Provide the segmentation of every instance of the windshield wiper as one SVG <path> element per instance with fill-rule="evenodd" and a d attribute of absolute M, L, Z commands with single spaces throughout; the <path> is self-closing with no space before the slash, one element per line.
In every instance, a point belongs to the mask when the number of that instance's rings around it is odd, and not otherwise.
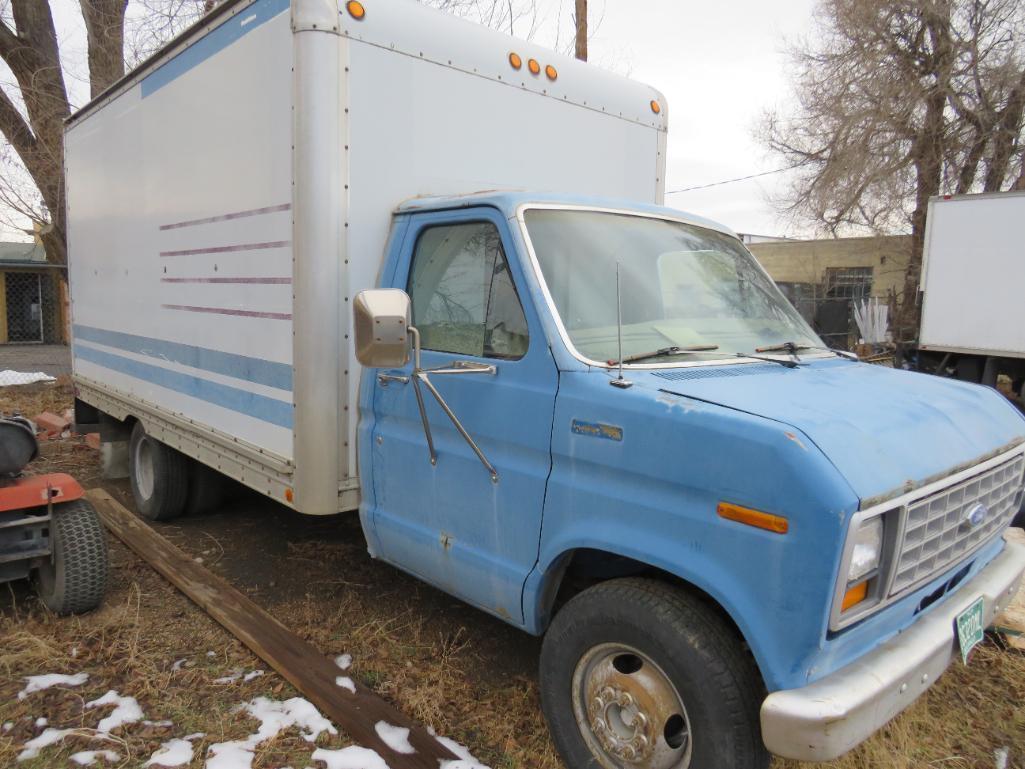
<path fill-rule="evenodd" d="M 625 364 L 652 358 L 661 357 L 671 355 L 713 351 L 719 349 L 719 345 L 694 345 L 685 347 L 677 346 L 672 346 L 659 349 L 654 351 L 636 354 L 624 357 L 621 362 Z M 608 359 L 608 365 L 618 365 L 621 361 L 613 359 Z"/>
<path fill-rule="evenodd" d="M 797 368 L 799 364 L 797 360 L 765 357 L 754 354 L 744 353 L 736 353 L 735 357 L 739 358 L 760 360 L 781 365 L 788 368 Z"/>
<path fill-rule="evenodd" d="M 755 348 L 755 352 L 760 353 L 780 351 L 784 351 L 797 358 L 797 352 L 800 350 L 818 350 L 827 351 L 841 357 L 853 360 L 858 360 L 855 354 L 832 348 L 815 345 L 797 343 L 790 341 L 774 345 Z"/>

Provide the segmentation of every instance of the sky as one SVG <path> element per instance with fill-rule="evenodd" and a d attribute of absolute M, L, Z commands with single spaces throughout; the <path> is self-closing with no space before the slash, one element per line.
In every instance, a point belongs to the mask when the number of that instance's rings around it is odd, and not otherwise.
<path fill-rule="evenodd" d="M 665 94 L 669 105 L 667 191 L 699 186 L 773 170 L 783 164 L 762 148 L 753 135 L 764 109 L 784 107 L 790 102 L 786 43 L 811 32 L 812 0 L 787 0 L 773 3 L 762 0 L 723 0 L 699 3 L 685 0 L 590 0 L 591 25 L 601 22 L 590 43 L 590 60 L 653 86 Z M 739 232 L 776 236 L 810 234 L 809 230 L 778 216 L 770 200 L 782 191 L 787 174 L 772 174 L 751 180 L 668 195 L 665 204 L 720 221 Z M 63 56 L 71 63 L 68 84 L 74 102 L 85 101 L 85 40 L 77 0 L 51 0 Z M 560 6 L 563 38 L 567 36 L 572 0 L 539 0 L 541 26 L 535 39 L 542 44 L 552 44 Z"/>

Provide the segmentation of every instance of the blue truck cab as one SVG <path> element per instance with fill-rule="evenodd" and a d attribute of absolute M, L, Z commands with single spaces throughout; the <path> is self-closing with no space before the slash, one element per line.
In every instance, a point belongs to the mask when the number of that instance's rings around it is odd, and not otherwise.
<path fill-rule="evenodd" d="M 570 767 L 764 767 L 770 753 L 805 761 L 825 761 L 852 749 L 919 697 L 1011 600 L 1025 570 L 1025 550 L 1001 536 L 1021 504 L 1025 479 L 1025 418 L 992 389 L 866 364 L 826 348 L 730 229 L 676 210 L 622 201 L 519 192 L 410 200 L 396 211 L 378 287 L 354 298 L 355 348 L 363 366 L 358 435 L 362 522 L 372 554 L 532 634 L 545 634 L 540 666 L 542 704 L 560 754 Z"/>

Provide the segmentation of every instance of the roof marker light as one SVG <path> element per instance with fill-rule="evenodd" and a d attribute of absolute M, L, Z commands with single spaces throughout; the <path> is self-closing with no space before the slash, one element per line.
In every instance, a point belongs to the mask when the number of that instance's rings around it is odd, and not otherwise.
<path fill-rule="evenodd" d="M 537 60 L 532 58 L 528 60 L 528 68 L 532 75 L 539 75 L 541 70 L 541 66 Z"/>
<path fill-rule="evenodd" d="M 366 14 L 365 8 L 359 0 L 349 0 L 346 4 L 346 9 L 352 18 L 356 20 L 363 20 Z"/>
<path fill-rule="evenodd" d="M 555 67 L 549 64 L 545 68 L 545 73 L 549 80 L 554 81 L 558 78 L 558 73 Z"/>
<path fill-rule="evenodd" d="M 650 106 L 653 113 L 657 115 L 661 113 L 661 106 L 657 100 L 653 100 L 650 102 Z"/>
<path fill-rule="evenodd" d="M 520 70 L 522 66 L 522 59 L 518 54 L 514 52 L 510 52 L 508 58 L 509 62 L 513 69 Z"/>

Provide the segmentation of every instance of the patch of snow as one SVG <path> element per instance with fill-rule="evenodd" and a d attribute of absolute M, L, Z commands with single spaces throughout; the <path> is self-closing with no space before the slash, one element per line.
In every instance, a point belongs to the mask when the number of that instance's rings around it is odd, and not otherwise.
<path fill-rule="evenodd" d="M 338 667 L 343 670 L 347 670 L 351 667 L 352 661 L 352 656 L 349 654 L 341 654 L 335 658 L 335 662 Z"/>
<path fill-rule="evenodd" d="M 72 657 L 73 658 L 77 658 L 78 653 L 78 649 L 77 646 L 73 646 L 70 653 Z"/>
<path fill-rule="evenodd" d="M 171 669 L 172 672 L 176 672 L 180 670 L 186 661 L 186 657 L 181 659 L 177 660 L 172 664 Z"/>
<path fill-rule="evenodd" d="M 64 739 L 65 736 L 75 731 L 74 729 L 62 729 L 48 728 L 41 734 L 33 739 L 26 742 L 20 754 L 16 757 L 19 762 L 32 759 L 38 756 L 41 749 L 57 743 Z"/>
<path fill-rule="evenodd" d="M 334 679 L 337 686 L 344 688 L 350 691 L 351 693 L 356 694 L 356 689 L 355 684 L 351 678 L 344 676 L 339 676 Z"/>
<path fill-rule="evenodd" d="M 55 378 L 42 372 L 20 372 L 8 369 L 0 372 L 0 386 L 19 385 L 29 384 L 37 382 L 50 382 L 55 381 Z"/>
<path fill-rule="evenodd" d="M 215 651 L 210 650 L 206 652 L 206 656 L 211 658 L 216 656 L 216 655 Z"/>
<path fill-rule="evenodd" d="M 248 682 L 258 677 L 263 676 L 265 671 L 261 669 L 257 669 L 245 674 L 242 678 L 243 682 Z"/>
<path fill-rule="evenodd" d="M 191 762 L 193 754 L 193 745 L 186 739 L 175 738 L 165 742 L 151 756 L 144 766 L 158 765 L 164 767 L 175 767 L 185 765 Z"/>
<path fill-rule="evenodd" d="M 96 727 L 98 731 L 107 733 L 125 724 L 134 723 L 143 719 L 143 713 L 136 699 L 132 697 L 119 695 L 115 690 L 110 690 L 100 698 L 86 703 L 85 708 L 89 709 L 106 705 L 115 705 L 114 710 L 106 717 L 102 719 Z"/>
<path fill-rule="evenodd" d="M 69 759 L 80 765 L 87 766 L 96 763 L 97 759 L 101 759 L 107 762 L 113 763 L 119 760 L 120 756 L 117 752 L 110 750 L 99 750 L 95 751 L 83 751 L 77 752 L 71 755 Z"/>
<path fill-rule="evenodd" d="M 259 697 L 239 707 L 261 722 L 258 731 L 245 739 L 213 744 L 208 747 L 205 769 L 251 769 L 255 749 L 259 744 L 272 739 L 280 732 L 293 726 L 300 728 L 303 739 L 312 743 L 325 731 L 332 735 L 337 734 L 336 728 L 307 700 L 297 697 L 284 701 L 278 701 L 263 697 Z M 360 769 L 375 769 L 372 767 L 360 767 Z"/>
<path fill-rule="evenodd" d="M 13 722 L 9 721 L 3 723 L 2 729 L 5 733 L 6 732 L 10 731 L 13 727 L 14 726 Z"/>
<path fill-rule="evenodd" d="M 48 674 L 26 677 L 27 686 L 18 693 L 18 700 L 24 700 L 29 694 L 40 691 L 59 685 L 78 686 L 84 684 L 88 679 L 88 673 L 81 672 L 73 675 L 55 674 Z"/>
<path fill-rule="evenodd" d="M 379 754 L 372 750 L 357 746 L 349 746 L 338 750 L 319 748 L 314 751 L 311 758 L 315 761 L 322 761 L 327 765 L 327 769 L 389 769 L 387 764 Z"/>
<path fill-rule="evenodd" d="M 182 739 L 189 741 L 202 738 L 206 736 L 206 733 L 201 732 L 197 732 L 186 736 Z"/>
<path fill-rule="evenodd" d="M 44 717 L 38 717 L 34 723 L 35 727 L 40 728 L 44 727 L 48 724 L 48 719 Z"/>
<path fill-rule="evenodd" d="M 161 728 L 170 727 L 174 725 L 173 721 L 169 720 L 154 721 L 148 720 L 144 720 L 142 725 L 149 727 Z"/>
<path fill-rule="evenodd" d="M 382 720 L 375 723 L 375 730 L 384 743 L 395 752 L 405 754 L 414 754 L 415 750 L 408 741 L 410 730 L 407 728 L 396 726 Z"/>
<path fill-rule="evenodd" d="M 443 736 L 439 736 L 435 734 L 435 738 L 445 747 L 460 758 L 457 760 L 442 761 L 438 769 L 491 769 L 478 761 L 470 752 L 467 748 L 456 741 Z M 434 734 L 432 728 L 431 733 Z"/>
<path fill-rule="evenodd" d="M 231 673 L 232 674 L 212 680 L 214 684 L 229 684 L 235 682 L 241 677 L 242 673 L 240 670 L 236 670 Z"/>

